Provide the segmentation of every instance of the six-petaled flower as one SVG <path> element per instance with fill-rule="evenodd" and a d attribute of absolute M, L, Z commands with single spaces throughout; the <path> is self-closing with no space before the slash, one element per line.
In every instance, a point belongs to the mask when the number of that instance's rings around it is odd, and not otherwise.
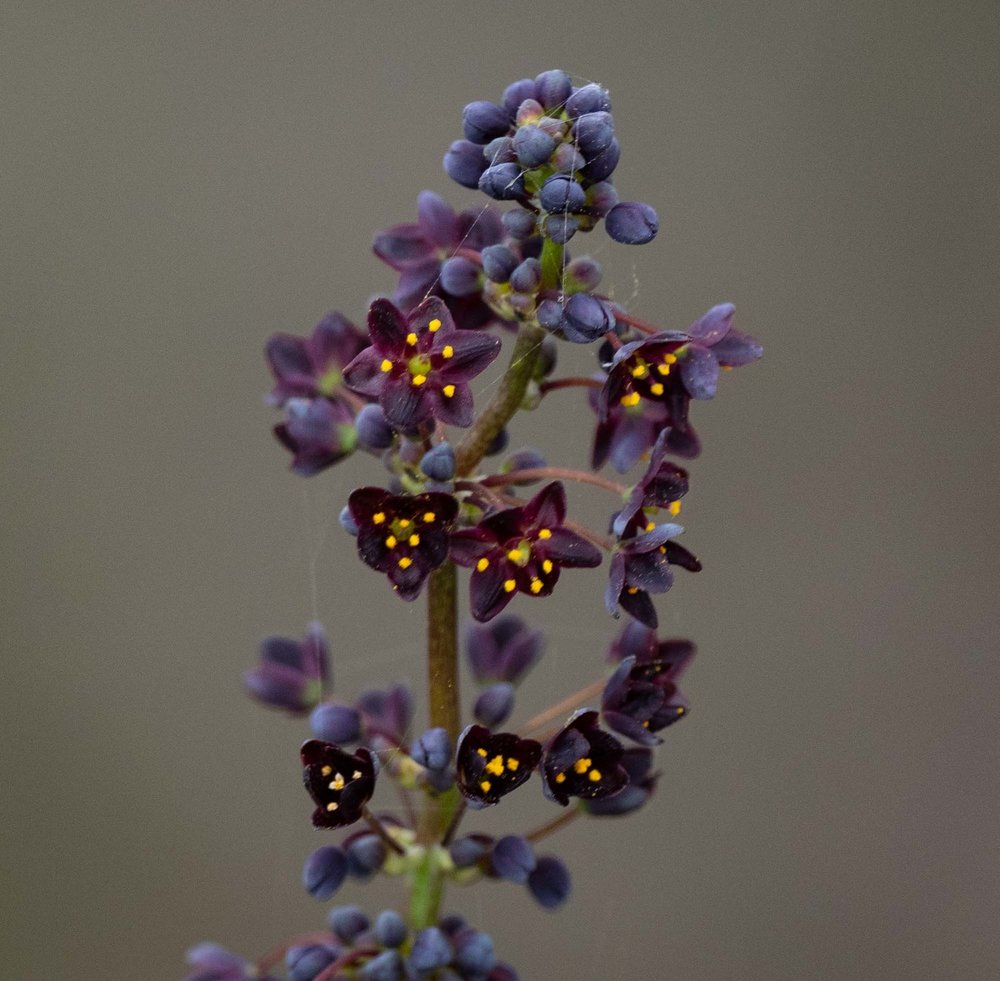
<path fill-rule="evenodd" d="M 571 797 L 594 799 L 609 797 L 621 791 L 628 784 L 628 775 L 621 763 L 623 747 L 615 737 L 599 728 L 597 711 L 581 710 L 555 735 L 545 749 L 542 763 L 543 791 L 548 798 L 566 807 Z"/>
<path fill-rule="evenodd" d="M 541 489 L 526 505 L 493 512 L 479 522 L 476 527 L 455 532 L 452 537 L 451 556 L 457 564 L 472 568 L 470 595 L 472 615 L 481 622 L 489 621 L 506 606 L 517 591 L 533 597 L 550 595 L 563 567 L 593 567 L 600 564 L 602 554 L 591 542 L 564 526 L 566 514 L 566 497 L 562 483 L 554 482 Z"/>
<path fill-rule="evenodd" d="M 480 808 L 496 804 L 500 799 L 525 783 L 541 759 L 541 745 L 533 739 L 523 739 L 512 733 L 492 733 L 481 725 L 472 725 L 465 729 L 459 738 L 456 756 L 458 788 L 471 806 Z"/>
<path fill-rule="evenodd" d="M 316 828 L 338 828 L 352 824 L 360 818 L 364 807 L 371 798 L 374 791 L 375 774 L 372 756 L 367 749 L 361 748 L 354 754 L 346 752 L 336 745 L 318 740 L 309 740 L 302 745 L 300 752 L 305 787 L 316 805 L 311 820 Z"/>
<path fill-rule="evenodd" d="M 378 400 L 390 424 L 401 431 L 412 432 L 425 422 L 435 418 L 445 424 L 466 427 L 473 422 L 473 398 L 468 382 L 483 371 L 496 357 L 500 349 L 500 340 L 486 334 L 457 330 L 444 301 L 431 296 L 406 316 L 387 299 L 376 299 L 369 308 L 368 325 L 372 343 L 346 367 L 344 375 L 347 384 L 355 391 Z"/>
<path fill-rule="evenodd" d="M 348 499 L 349 512 L 358 529 L 356 542 L 359 556 L 370 567 L 387 575 L 395 591 L 405 600 L 417 599 L 427 575 L 447 559 L 449 546 L 449 532 L 458 510 L 456 499 L 446 494 L 434 492 L 411 496 L 396 496 L 379 487 L 364 487 L 353 492 Z"/>

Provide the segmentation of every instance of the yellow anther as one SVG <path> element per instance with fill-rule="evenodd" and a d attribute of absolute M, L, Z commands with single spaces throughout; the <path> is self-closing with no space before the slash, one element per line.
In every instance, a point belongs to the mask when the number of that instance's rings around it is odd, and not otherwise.
<path fill-rule="evenodd" d="M 450 398 L 454 396 L 456 389 L 455 385 L 449 384 L 442 387 L 442 392 L 446 397 Z"/>
<path fill-rule="evenodd" d="M 485 758 L 488 754 L 487 750 L 481 747 L 477 749 L 477 754 Z"/>
<path fill-rule="evenodd" d="M 479 572 L 483 572 L 489 567 L 490 563 L 489 559 L 484 557 L 479 559 L 476 565 L 476 570 Z"/>
<path fill-rule="evenodd" d="M 424 523 L 432 523 L 436 518 L 436 513 L 429 511 L 424 513 L 423 517 Z"/>
<path fill-rule="evenodd" d="M 638 588 L 636 587 L 627 587 L 627 590 L 626 590 L 629 595 L 634 595 L 638 592 Z"/>
<path fill-rule="evenodd" d="M 337 802 L 331 802 L 327 804 L 326 809 L 329 813 L 337 810 L 339 806 Z"/>
<path fill-rule="evenodd" d="M 509 593 L 514 591 L 516 588 L 516 581 L 513 579 L 506 579 L 503 585 L 505 591 Z"/>
<path fill-rule="evenodd" d="M 507 768 L 512 771 L 516 771 L 519 766 L 519 761 L 514 758 L 507 758 Z"/>
<path fill-rule="evenodd" d="M 502 756 L 498 755 L 486 764 L 485 770 L 495 776 L 501 776 L 503 773 L 505 768 Z"/>
<path fill-rule="evenodd" d="M 584 774 L 591 766 L 593 761 L 589 758 L 579 758 L 574 765 L 574 771 L 578 774 Z"/>
<path fill-rule="evenodd" d="M 342 790 L 346 786 L 343 776 L 337 773 L 333 781 L 330 782 L 329 789 L 336 791 Z"/>
<path fill-rule="evenodd" d="M 676 516 L 680 513 L 682 504 L 680 500 L 677 500 L 670 502 L 668 509 L 671 515 Z"/>
<path fill-rule="evenodd" d="M 627 407 L 631 407 L 637 405 L 640 401 L 640 396 L 638 392 L 632 392 L 632 393 L 625 395 L 620 398 L 620 404 Z"/>
<path fill-rule="evenodd" d="M 664 355 L 663 360 L 667 365 L 671 365 L 677 362 L 677 358 L 673 353 L 669 353 Z"/>
<path fill-rule="evenodd" d="M 362 774 L 359 770 L 355 770 L 352 774 L 352 780 L 356 780 L 361 778 Z"/>
<path fill-rule="evenodd" d="M 728 372 L 733 370 L 733 366 L 729 365 L 720 365 L 720 370 Z"/>
<path fill-rule="evenodd" d="M 441 352 L 443 357 L 446 359 L 452 358 L 454 354 L 454 348 L 450 345 L 446 345 Z"/>
<path fill-rule="evenodd" d="M 387 548 L 391 549 L 395 548 L 398 543 L 394 535 L 389 535 L 385 540 L 385 544 Z"/>
<path fill-rule="evenodd" d="M 491 788 L 491 782 L 486 780 L 481 781 L 479 786 L 484 793 L 488 792 Z"/>
<path fill-rule="evenodd" d="M 555 776 L 555 783 L 560 784 L 565 783 L 566 777 L 565 773 L 560 773 Z"/>
<path fill-rule="evenodd" d="M 530 589 L 532 593 L 537 595 L 543 588 L 543 582 L 538 578 L 532 578 L 530 585 Z"/>
<path fill-rule="evenodd" d="M 411 331 L 406 337 L 406 344 L 411 346 L 415 346 L 418 341 L 417 335 Z"/>
<path fill-rule="evenodd" d="M 435 318 L 430 321 L 428 325 L 429 331 L 433 333 L 437 331 L 441 328 L 442 324 L 440 319 Z"/>
<path fill-rule="evenodd" d="M 553 571 L 554 565 L 552 561 L 548 559 L 543 561 L 542 566 L 543 571 L 547 574 L 551 573 Z"/>
<path fill-rule="evenodd" d="M 408 527 L 411 523 L 410 519 L 400 519 L 398 523 L 400 528 L 404 529 Z"/>
<path fill-rule="evenodd" d="M 415 547 L 420 544 L 420 538 L 418 534 L 412 534 L 408 540 L 408 545 Z"/>
<path fill-rule="evenodd" d="M 410 558 L 404 556 L 398 560 L 398 566 L 403 569 L 409 568 L 412 564 L 413 560 Z"/>
<path fill-rule="evenodd" d="M 670 366 L 665 364 L 657 365 L 657 372 L 664 377 L 670 375 Z"/>
<path fill-rule="evenodd" d="M 321 769 L 321 773 L 323 777 L 329 776 L 332 772 L 332 767 L 328 766 L 323 766 Z"/>
<path fill-rule="evenodd" d="M 427 379 L 425 375 L 421 374 L 417 374 L 412 377 L 412 386 L 418 387 L 426 383 Z"/>
<path fill-rule="evenodd" d="M 393 362 L 387 359 L 383 359 L 380 365 L 380 370 L 384 373 L 390 372 L 393 366 Z"/>
<path fill-rule="evenodd" d="M 680 706 L 678 707 L 677 708 L 677 713 L 678 715 L 682 715 L 686 712 L 685 711 L 684 707 Z"/>
<path fill-rule="evenodd" d="M 374 525 L 379 525 L 385 522 L 386 517 L 383 512 L 379 512 L 374 514 L 372 520 Z"/>
<path fill-rule="evenodd" d="M 641 364 L 631 369 L 632 377 L 640 379 L 645 377 L 648 373 L 648 368 L 645 364 Z"/>
<path fill-rule="evenodd" d="M 517 562 L 521 557 L 521 553 L 519 549 L 513 549 L 508 551 L 507 557 L 510 561 Z"/>
<path fill-rule="evenodd" d="M 660 396 L 664 393 L 665 389 L 662 383 L 657 382 L 650 385 L 650 389 L 651 393 L 655 396 Z"/>
<path fill-rule="evenodd" d="M 551 538 L 552 534 L 551 530 L 544 528 L 539 530 L 537 536 L 539 539 L 546 540 Z"/>
<path fill-rule="evenodd" d="M 588 775 L 588 779 L 592 782 L 596 782 L 600 781 L 602 776 L 600 772 L 596 769 L 591 769 Z"/>

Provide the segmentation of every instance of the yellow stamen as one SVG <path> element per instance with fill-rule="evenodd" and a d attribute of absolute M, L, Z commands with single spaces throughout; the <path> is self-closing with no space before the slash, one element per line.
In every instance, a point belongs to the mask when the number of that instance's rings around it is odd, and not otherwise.
<path fill-rule="evenodd" d="M 440 319 L 435 318 L 430 321 L 428 325 L 429 331 L 433 333 L 437 331 L 441 328 L 442 324 Z"/>
<path fill-rule="evenodd" d="M 415 547 L 420 544 L 420 538 L 418 534 L 412 534 L 408 540 L 408 545 Z"/>
<path fill-rule="evenodd" d="M 321 773 L 323 777 L 329 776 L 332 772 L 332 767 L 328 766 L 323 766 L 321 769 Z"/>
<path fill-rule="evenodd" d="M 412 564 L 412 559 L 408 557 L 403 557 L 398 560 L 398 566 L 403 569 L 409 568 Z"/>
<path fill-rule="evenodd" d="M 483 572 L 489 567 L 490 563 L 489 559 L 484 557 L 479 559 L 476 565 L 476 570 L 479 572 Z"/>
<path fill-rule="evenodd" d="M 412 377 L 412 386 L 418 387 L 426 383 L 427 379 L 425 375 L 421 374 L 417 374 Z"/>
<path fill-rule="evenodd" d="M 640 379 L 645 377 L 648 373 L 648 369 L 645 364 L 641 364 L 631 369 L 631 373 L 632 377 Z"/>
<path fill-rule="evenodd" d="M 412 522 L 408 519 L 399 519 L 399 527 L 403 529 L 407 528 Z"/>
<path fill-rule="evenodd" d="M 483 792 L 488 792 L 491 788 L 491 784 L 489 780 L 484 780 L 480 782 L 480 787 Z"/>
<path fill-rule="evenodd" d="M 393 366 L 393 362 L 387 359 L 383 359 L 380 365 L 380 370 L 384 373 L 390 372 Z"/>
<path fill-rule="evenodd" d="M 513 579 L 506 579 L 503 585 L 506 592 L 513 592 L 516 588 L 516 581 Z"/>
<path fill-rule="evenodd" d="M 481 747 L 477 749 L 477 754 L 485 758 L 488 754 L 487 750 Z"/>
<path fill-rule="evenodd" d="M 678 707 L 677 708 L 677 713 L 679 716 L 684 714 L 686 712 L 685 711 L 684 707 L 680 706 Z"/>
<path fill-rule="evenodd" d="M 565 773 L 558 773 L 555 778 L 555 783 L 560 784 L 564 783 L 566 779 Z"/>
<path fill-rule="evenodd" d="M 720 365 L 720 370 L 728 372 L 733 370 L 733 366 L 729 365 Z"/>
<path fill-rule="evenodd" d="M 655 529 L 656 525 L 654 521 L 651 520 L 647 522 L 645 527 L 645 531 L 651 531 Z"/>
<path fill-rule="evenodd" d="M 600 772 L 596 769 L 591 769 L 588 775 L 588 779 L 592 782 L 596 782 L 600 781 L 602 776 Z"/>
<path fill-rule="evenodd" d="M 620 404 L 627 407 L 631 407 L 636 405 L 640 402 L 641 398 L 638 392 L 632 392 L 632 393 L 625 395 L 620 398 Z"/>
<path fill-rule="evenodd" d="M 516 771 L 519 766 L 519 761 L 514 758 L 507 758 L 507 768 L 512 771 Z"/>
<path fill-rule="evenodd" d="M 394 535 L 390 535 L 385 539 L 385 544 L 387 548 L 391 549 L 395 548 L 398 543 Z"/>
<path fill-rule="evenodd" d="M 530 584 L 530 589 L 532 593 L 537 595 L 543 588 L 543 582 L 538 578 L 533 578 Z"/>
<path fill-rule="evenodd" d="M 329 785 L 329 789 L 336 791 L 342 790 L 346 784 L 342 775 L 338 773 L 333 781 Z"/>
<path fill-rule="evenodd" d="M 551 530 L 544 528 L 539 530 L 537 536 L 539 539 L 546 540 L 551 538 L 552 534 Z"/>
<path fill-rule="evenodd" d="M 432 523 L 436 518 L 435 512 L 424 512 L 423 519 L 425 523 Z"/>
<path fill-rule="evenodd" d="M 670 365 L 657 365 L 657 372 L 664 377 L 670 375 Z"/>
<path fill-rule="evenodd" d="M 379 512 L 374 514 L 372 520 L 374 525 L 379 525 L 384 523 L 386 517 L 383 512 Z"/>
<path fill-rule="evenodd" d="M 454 396 L 456 389 L 455 385 L 449 384 L 442 387 L 442 392 L 446 397 L 450 398 Z"/>
<path fill-rule="evenodd" d="M 629 595 L 634 595 L 638 592 L 638 588 L 636 587 L 627 587 L 627 590 L 626 590 Z"/>
<path fill-rule="evenodd" d="M 545 559 L 542 564 L 543 571 L 547 574 L 552 573 L 554 566 L 551 560 Z"/>
<path fill-rule="evenodd" d="M 361 778 L 362 774 L 359 770 L 355 770 L 352 774 L 352 780 L 356 780 Z"/>
<path fill-rule="evenodd" d="M 650 385 L 650 389 L 651 393 L 655 396 L 661 396 L 665 390 L 664 386 L 661 383 L 657 382 Z"/>
<path fill-rule="evenodd" d="M 581 775 L 584 773 L 591 767 L 593 761 L 589 758 L 579 758 L 574 765 L 574 772 Z"/>
<path fill-rule="evenodd" d="M 498 755 L 488 762 L 484 770 L 496 776 L 501 776 L 504 771 L 504 765 L 502 756 Z"/>
<path fill-rule="evenodd" d="M 326 808 L 328 812 L 332 812 L 337 810 L 339 806 L 336 802 L 331 802 L 327 804 Z"/>
<path fill-rule="evenodd" d="M 513 549 L 507 552 L 507 557 L 510 561 L 517 562 L 521 557 L 521 552 L 517 549 Z"/>
<path fill-rule="evenodd" d="M 454 348 L 450 345 L 446 345 L 441 352 L 443 357 L 446 359 L 452 358 L 454 354 Z"/>
<path fill-rule="evenodd" d="M 677 500 L 670 502 L 668 509 L 672 516 L 676 516 L 680 513 L 682 505 L 680 500 Z"/>
<path fill-rule="evenodd" d="M 406 338 L 406 344 L 411 346 L 415 346 L 418 341 L 417 335 L 413 332 L 409 332 Z"/>
<path fill-rule="evenodd" d="M 671 365 L 677 362 L 677 356 L 671 353 L 669 353 L 664 355 L 663 359 L 666 364 Z"/>

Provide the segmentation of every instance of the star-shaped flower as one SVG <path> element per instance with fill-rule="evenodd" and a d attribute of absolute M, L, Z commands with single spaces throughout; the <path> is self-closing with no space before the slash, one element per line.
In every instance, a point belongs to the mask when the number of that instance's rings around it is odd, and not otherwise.
<path fill-rule="evenodd" d="M 443 301 L 431 296 L 406 316 L 387 299 L 376 299 L 369 309 L 368 324 L 372 345 L 358 355 L 344 370 L 345 381 L 354 391 L 378 399 L 391 426 L 409 433 L 432 418 L 447 424 L 466 427 L 473 421 L 473 398 L 468 382 L 483 371 L 498 355 L 501 344 L 499 339 L 485 334 L 457 330 Z"/>
<path fill-rule="evenodd" d="M 566 515 L 566 499 L 564 487 L 559 481 L 545 485 L 526 505 L 496 511 L 485 518 L 475 527 L 452 534 L 451 557 L 457 564 L 473 568 L 470 584 L 470 599 L 472 615 L 481 622 L 488 621 L 503 610 L 517 591 L 533 597 L 551 595 L 563 567 L 593 567 L 600 564 L 602 554 L 594 545 L 575 532 L 563 527 Z"/>
<path fill-rule="evenodd" d="M 481 808 L 497 804 L 501 798 L 526 782 L 541 759 L 541 745 L 534 740 L 521 738 L 512 733 L 492 733 L 481 725 L 470 725 L 460 735 L 456 752 L 458 788 L 473 808 Z"/>

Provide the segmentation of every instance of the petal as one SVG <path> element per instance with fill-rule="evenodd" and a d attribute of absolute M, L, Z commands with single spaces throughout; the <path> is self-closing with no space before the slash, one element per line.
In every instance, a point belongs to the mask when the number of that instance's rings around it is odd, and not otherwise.
<path fill-rule="evenodd" d="M 603 720 L 610 729 L 644 746 L 651 746 L 662 743 L 662 739 L 651 732 L 636 719 L 623 713 L 611 711 L 603 713 Z"/>
<path fill-rule="evenodd" d="M 383 508 L 391 495 L 381 487 L 363 487 L 352 492 L 349 498 L 348 505 L 351 515 L 359 526 L 370 525 L 372 516 Z"/>
<path fill-rule="evenodd" d="M 702 568 L 700 561 L 688 550 L 675 542 L 668 542 L 665 546 L 667 550 L 666 555 L 668 560 L 672 565 L 676 565 L 691 572 L 699 572 Z"/>
<path fill-rule="evenodd" d="M 480 252 L 486 246 L 496 244 L 502 241 L 504 236 L 504 229 L 500 215 L 491 205 L 481 209 L 463 211 L 458 215 L 456 240 L 450 244 L 461 245 Z"/>
<path fill-rule="evenodd" d="M 729 331 L 735 310 L 734 304 L 725 303 L 713 307 L 688 328 L 688 333 L 703 346 L 712 347 L 725 337 Z"/>
<path fill-rule="evenodd" d="M 607 611 L 613 616 L 617 618 L 618 614 L 619 597 L 624 588 L 625 580 L 625 568 L 624 557 L 620 552 L 612 556 L 609 572 L 609 578 L 606 586 L 604 600 Z"/>
<path fill-rule="evenodd" d="M 412 431 L 430 416 L 433 407 L 432 400 L 425 386 L 416 386 L 412 384 L 410 374 L 396 378 L 388 378 L 384 385 L 379 401 L 387 419 L 392 426 L 403 431 Z"/>
<path fill-rule="evenodd" d="M 733 329 L 724 338 L 713 347 L 713 353 L 721 365 L 729 367 L 738 367 L 749 363 L 762 357 L 763 353 L 763 348 L 754 338 L 737 330 Z"/>
<path fill-rule="evenodd" d="M 551 537 L 544 541 L 544 552 L 554 560 L 557 565 L 568 567 L 595 567 L 601 564 L 602 553 L 596 546 L 576 533 L 564 528 L 558 527 L 552 529 Z"/>
<path fill-rule="evenodd" d="M 695 344 L 687 346 L 686 356 L 680 361 L 680 371 L 682 380 L 687 391 L 693 399 L 706 400 L 714 397 L 719 373 L 719 364 L 714 355 L 709 349 Z"/>
<path fill-rule="evenodd" d="M 470 579 L 470 606 L 473 617 L 480 622 L 487 622 L 501 612 L 514 596 L 516 592 L 505 590 L 504 583 L 508 578 L 507 563 L 494 560 L 485 570 L 473 572 Z"/>
<path fill-rule="evenodd" d="M 314 363 L 318 367 L 324 368 L 331 363 L 346 365 L 368 344 L 367 340 L 353 323 L 337 311 L 331 311 L 318 323 L 308 343 L 310 353 Z"/>
<path fill-rule="evenodd" d="M 566 496 L 563 484 L 558 481 L 554 481 L 540 490 L 523 508 L 523 520 L 528 527 L 541 528 L 554 528 L 562 525 L 566 515 Z"/>
<path fill-rule="evenodd" d="M 390 357 L 401 355 L 404 351 L 409 328 L 403 315 L 392 302 L 384 298 L 376 298 L 369 307 L 367 323 L 372 343 L 379 353 Z"/>
<path fill-rule="evenodd" d="M 451 347 L 452 353 L 436 372 L 441 379 L 450 382 L 462 382 L 467 381 L 478 375 L 495 360 L 501 349 L 501 340 L 488 334 L 454 330 L 435 338 L 431 349 L 432 353 L 440 353 L 447 347 Z"/>
<path fill-rule="evenodd" d="M 400 309 L 409 310 L 416 306 L 433 290 L 439 276 L 441 263 L 436 256 L 431 256 L 421 262 L 401 271 L 396 289 L 393 294 L 393 299 Z"/>
<path fill-rule="evenodd" d="M 267 360 L 276 379 L 284 381 L 298 381 L 302 379 L 309 383 L 310 391 L 313 368 L 306 342 L 302 337 L 279 333 L 272 336 L 266 343 L 265 352 Z"/>
<path fill-rule="evenodd" d="M 415 223 L 403 223 L 391 227 L 377 234 L 372 247 L 374 254 L 394 269 L 401 270 L 417 262 L 424 260 L 433 250 L 433 244 L 427 238 L 420 226 Z"/>
<path fill-rule="evenodd" d="M 343 374 L 344 380 L 348 387 L 361 394 L 377 398 L 382 393 L 389 375 L 382 370 L 382 363 L 386 358 L 373 347 L 367 347 L 356 356 L 346 367 Z"/>
<path fill-rule="evenodd" d="M 444 424 L 464 428 L 472 424 L 474 416 L 473 395 L 470 387 L 466 384 L 454 384 L 449 387 L 454 391 L 449 395 L 445 394 L 443 388 L 434 387 L 428 394 L 432 407 L 432 415 Z"/>
<path fill-rule="evenodd" d="M 446 304 L 440 297 L 431 296 L 424 299 L 408 314 L 407 319 L 408 330 L 415 332 L 419 335 L 427 333 L 431 339 L 436 341 L 437 335 L 455 332 L 454 322 Z M 433 320 L 441 321 L 434 331 L 430 331 L 430 325 Z"/>
<path fill-rule="evenodd" d="M 469 567 L 475 565 L 479 559 L 485 557 L 491 552 L 496 550 L 496 542 L 492 537 L 478 528 L 459 530 L 453 533 L 450 540 L 450 558 L 457 564 L 464 567 Z"/>
<path fill-rule="evenodd" d="M 441 248 L 450 248 L 455 244 L 458 228 L 458 224 L 455 212 L 440 196 L 430 191 L 424 190 L 417 197 L 418 225 L 425 239 Z"/>
<path fill-rule="evenodd" d="M 627 586 L 644 592 L 663 593 L 669 590 L 673 581 L 673 575 L 670 571 L 667 557 L 658 551 L 650 553 L 629 556 L 626 560 L 626 582 Z"/>

